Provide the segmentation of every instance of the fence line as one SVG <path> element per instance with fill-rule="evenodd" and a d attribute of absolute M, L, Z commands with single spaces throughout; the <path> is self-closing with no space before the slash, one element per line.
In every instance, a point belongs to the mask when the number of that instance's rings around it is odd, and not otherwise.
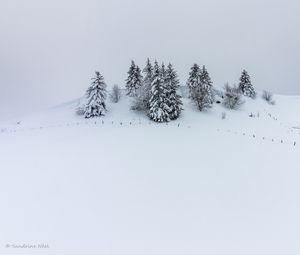
<path fill-rule="evenodd" d="M 181 128 L 187 128 L 189 129 L 194 127 L 188 124 L 177 123 L 177 122 L 173 123 L 169 122 L 170 123 L 158 123 L 149 121 L 147 122 L 140 121 L 142 120 L 125 122 L 123 121 L 104 120 L 88 121 L 84 121 L 70 122 L 63 124 L 62 123 L 36 127 L 20 128 L 13 129 L 5 128 L 0 128 L 0 135 L 4 133 L 14 133 L 21 132 L 34 131 L 38 130 L 42 131 L 46 129 L 65 127 L 71 127 L 83 125 L 107 125 L 123 127 L 126 126 L 145 126 L 149 125 L 156 126 L 154 125 L 161 126 Z M 255 139 L 261 139 L 265 141 L 277 142 L 281 144 L 285 144 L 294 146 L 294 147 L 298 146 L 297 141 L 289 141 L 282 139 L 267 138 L 266 136 L 259 136 L 255 134 L 250 134 L 250 133 L 234 131 L 230 129 L 226 129 L 226 131 L 222 130 L 219 128 L 215 130 L 218 132 L 225 132 L 230 133 L 236 135 L 240 135 Z"/>

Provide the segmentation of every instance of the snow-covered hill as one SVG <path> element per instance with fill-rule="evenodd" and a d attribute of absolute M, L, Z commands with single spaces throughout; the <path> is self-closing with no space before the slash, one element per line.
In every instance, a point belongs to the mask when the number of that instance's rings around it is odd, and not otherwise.
<path fill-rule="evenodd" d="M 0 218 L 0 254 L 49 254 L 62 255 L 89 254 L 130 255 L 153 254 L 157 255 L 174 254 L 238 255 L 299 254 L 300 205 L 298 201 L 300 192 L 300 96 L 279 96 L 275 97 L 276 105 L 269 105 L 259 97 L 255 100 L 249 99 L 238 111 L 229 111 L 218 105 L 204 113 L 199 112 L 188 100 L 184 100 L 184 111 L 180 119 L 167 124 L 155 124 L 142 114 L 130 110 L 130 100 L 124 96 L 118 104 L 109 103 L 106 117 L 86 120 L 74 113 L 78 100 L 23 118 L 0 123 L 0 199 L 1 203 Z M 13 248 L 13 245 L 37 245 L 41 243 L 48 244 L 50 248 Z M 226 120 L 220 117 L 226 111 Z"/>

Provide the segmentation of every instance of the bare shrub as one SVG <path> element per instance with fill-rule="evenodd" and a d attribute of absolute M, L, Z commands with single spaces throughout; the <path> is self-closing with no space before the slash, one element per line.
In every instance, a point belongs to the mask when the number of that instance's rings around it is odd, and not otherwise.
<path fill-rule="evenodd" d="M 117 103 L 118 103 L 121 97 L 121 90 L 118 85 L 114 85 L 112 89 L 112 91 L 110 95 L 110 98 L 112 102 Z"/>
<path fill-rule="evenodd" d="M 275 101 L 273 99 L 273 94 L 271 92 L 267 91 L 263 91 L 262 98 L 267 102 L 272 105 L 276 104 L 275 103 Z"/>
<path fill-rule="evenodd" d="M 227 83 L 224 88 L 225 91 L 224 94 L 223 104 L 226 108 L 231 109 L 238 109 L 244 102 L 242 99 L 242 94 L 241 96 L 239 88 L 235 86 L 231 86 Z"/>
<path fill-rule="evenodd" d="M 223 91 L 219 90 L 215 88 L 212 89 L 212 90 L 214 97 L 218 97 L 217 96 L 221 98 L 223 98 L 224 94 Z"/>
<path fill-rule="evenodd" d="M 214 96 L 210 87 L 197 87 L 193 92 L 192 98 L 193 98 L 200 111 L 202 111 L 206 109 L 211 108 L 214 101 Z"/>
<path fill-rule="evenodd" d="M 78 102 L 76 107 L 75 110 L 76 115 L 83 116 L 85 113 L 86 100 L 85 98 L 81 98 Z"/>

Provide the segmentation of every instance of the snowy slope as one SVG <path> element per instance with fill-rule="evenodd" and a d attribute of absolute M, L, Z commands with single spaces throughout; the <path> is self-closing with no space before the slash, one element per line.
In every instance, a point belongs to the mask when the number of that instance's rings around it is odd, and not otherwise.
<path fill-rule="evenodd" d="M 129 111 L 130 101 L 125 97 L 117 104 L 109 103 L 109 111 L 105 117 L 88 120 L 74 114 L 78 100 L 20 119 L 0 123 L 0 198 L 1 202 L 0 219 L 0 254 L 51 254 L 55 255 L 78 254 L 138 255 L 143 254 L 208 254 L 237 255 L 300 254 L 300 206 L 299 202 L 300 188 L 300 128 L 300 96 L 277 96 L 275 107 L 259 99 L 248 101 L 239 111 L 229 111 L 218 105 L 207 112 L 199 113 L 188 100 L 184 101 L 184 111 L 180 119 L 167 125 L 150 122 L 144 115 Z M 40 243 L 49 244 L 47 249 L 12 248 L 13 245 L 36 245 Z M 220 119 L 223 111 L 228 114 L 225 120 Z M 258 117 L 250 118 L 251 113 Z"/>

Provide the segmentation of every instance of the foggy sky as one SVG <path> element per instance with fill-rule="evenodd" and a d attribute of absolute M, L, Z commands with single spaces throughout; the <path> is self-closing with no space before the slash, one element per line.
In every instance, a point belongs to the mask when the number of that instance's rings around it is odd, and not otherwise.
<path fill-rule="evenodd" d="M 147 57 L 160 61 L 171 62 L 177 70 L 182 84 L 186 82 L 189 69 L 194 62 L 206 66 L 215 85 L 222 86 L 225 82 L 236 83 L 243 68 L 247 69 L 256 88 L 260 90 L 267 89 L 276 93 L 291 94 L 300 94 L 300 86 L 298 77 L 300 65 L 300 4 L 297 0 L 148 0 L 16 0 L 0 0 L 0 120 L 11 113 L 18 114 L 37 108 L 53 105 L 82 96 L 88 86 L 95 70 L 100 70 L 109 86 L 116 84 L 123 86 L 131 59 L 143 68 Z"/>

